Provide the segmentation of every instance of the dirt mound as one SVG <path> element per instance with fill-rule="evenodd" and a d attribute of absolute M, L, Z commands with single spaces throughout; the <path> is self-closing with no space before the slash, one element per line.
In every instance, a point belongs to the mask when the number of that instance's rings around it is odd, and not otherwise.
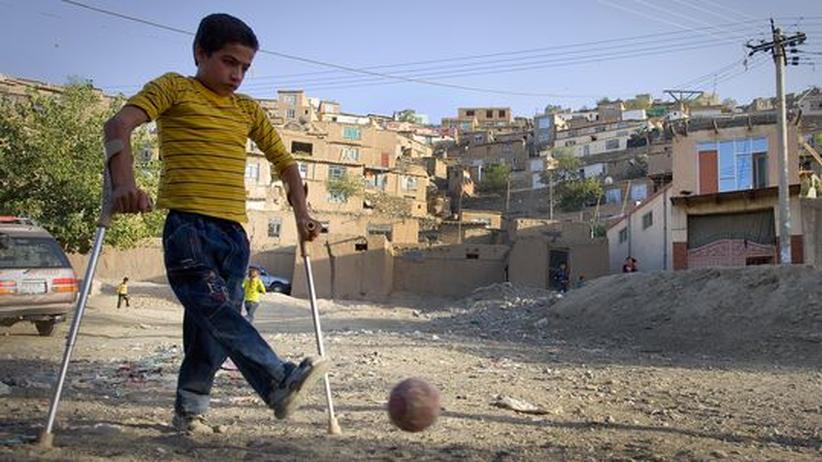
<path fill-rule="evenodd" d="M 729 355 L 753 359 L 761 355 L 779 355 L 804 363 L 822 363 L 822 273 L 809 267 L 795 265 L 693 270 L 678 272 L 639 273 L 614 275 L 594 280 L 581 289 L 573 291 L 551 307 L 552 317 L 565 330 L 583 336 L 627 340 L 642 348 L 652 351 Z"/>

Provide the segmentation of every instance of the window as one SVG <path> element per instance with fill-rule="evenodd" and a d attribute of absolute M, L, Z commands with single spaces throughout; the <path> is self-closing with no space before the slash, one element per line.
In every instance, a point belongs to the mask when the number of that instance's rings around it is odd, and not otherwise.
<path fill-rule="evenodd" d="M 258 163 L 250 163 L 246 165 L 245 178 L 252 180 L 256 183 L 259 179 L 260 173 L 259 171 L 260 167 Z"/>
<path fill-rule="evenodd" d="M 475 111 L 473 110 L 467 110 L 465 114 L 466 114 L 467 117 L 473 117 L 475 115 Z"/>
<path fill-rule="evenodd" d="M 459 124 L 459 129 L 463 131 L 467 131 L 472 129 L 472 125 L 471 122 L 463 122 Z"/>
<path fill-rule="evenodd" d="M 510 143 L 505 143 L 502 147 L 502 152 L 505 153 L 511 153 L 513 152 L 513 148 L 511 143 L 509 142 Z"/>
<path fill-rule="evenodd" d="M 347 197 L 343 194 L 339 192 L 329 192 L 328 197 L 328 201 L 329 203 L 338 204 L 346 203 L 347 201 Z"/>
<path fill-rule="evenodd" d="M 636 184 L 631 186 L 631 199 L 635 201 L 641 201 L 647 199 L 647 184 Z"/>
<path fill-rule="evenodd" d="M 574 140 L 569 140 L 565 142 L 565 145 L 566 147 L 575 145 L 576 143 L 576 141 Z"/>
<path fill-rule="evenodd" d="M 308 175 L 308 165 L 302 162 L 298 162 L 298 169 L 300 173 L 301 178 L 306 179 Z"/>
<path fill-rule="evenodd" d="M 352 127 L 344 127 L 343 132 L 343 138 L 349 140 L 361 140 L 361 132 L 360 128 Z"/>
<path fill-rule="evenodd" d="M 643 230 L 647 229 L 653 225 L 653 212 L 649 212 L 645 214 L 644 214 L 642 218 L 642 226 Z"/>
<path fill-rule="evenodd" d="M 297 99 L 296 95 L 285 95 L 284 99 L 287 105 L 292 106 L 296 106 Z"/>
<path fill-rule="evenodd" d="M 628 239 L 628 231 L 627 227 L 622 229 L 619 232 L 619 243 L 621 244 L 627 241 Z"/>
<path fill-rule="evenodd" d="M 344 161 L 349 161 L 354 162 L 359 161 L 359 149 L 351 147 L 346 147 L 342 149 L 341 159 Z"/>
<path fill-rule="evenodd" d="M 417 191 L 417 178 L 410 176 L 403 176 L 401 179 L 402 189 L 406 191 Z"/>
<path fill-rule="evenodd" d="M 616 189 L 612 189 L 606 190 L 606 203 L 620 203 L 622 199 L 621 196 L 623 190 L 614 188 Z"/>
<path fill-rule="evenodd" d="M 477 143 L 482 143 L 484 138 L 485 137 L 481 134 L 475 134 L 474 137 L 474 142 Z"/>
<path fill-rule="evenodd" d="M 296 118 L 296 114 L 294 109 L 287 109 L 286 112 L 286 118 L 291 119 L 292 119 Z"/>
<path fill-rule="evenodd" d="M 768 147 L 766 138 L 724 140 L 717 142 L 706 142 L 697 144 L 697 151 L 699 156 L 700 180 L 700 193 L 705 194 L 715 192 L 723 192 L 767 187 L 767 155 Z"/>
<path fill-rule="evenodd" d="M 504 110 L 499 110 L 498 112 L 498 116 L 501 118 L 505 118 L 506 116 L 506 111 Z"/>
<path fill-rule="evenodd" d="M 269 220 L 268 227 L 268 236 L 270 237 L 279 238 L 281 233 L 282 226 L 282 222 L 280 218 L 273 218 Z"/>
<path fill-rule="evenodd" d="M 612 150 L 619 149 L 620 147 L 620 140 L 618 139 L 610 139 L 606 141 L 606 150 Z"/>
<path fill-rule="evenodd" d="M 586 155 L 590 155 L 590 145 L 587 144 L 583 146 L 583 155 L 588 156 Z"/>
<path fill-rule="evenodd" d="M 486 110 L 486 118 L 490 119 L 493 118 L 493 110 Z"/>
<path fill-rule="evenodd" d="M 291 153 L 300 153 L 310 155 L 312 155 L 313 151 L 313 147 L 312 143 L 307 143 L 303 142 L 293 141 L 291 145 Z"/>
<path fill-rule="evenodd" d="M 330 165 L 329 168 L 329 179 L 338 179 L 344 177 L 346 174 L 346 167 L 338 165 Z"/>
<path fill-rule="evenodd" d="M 387 240 L 392 241 L 392 225 L 388 224 L 367 224 L 367 233 L 370 235 L 381 235 L 385 236 Z"/>
<path fill-rule="evenodd" d="M 616 136 L 621 137 L 629 136 L 629 135 L 628 131 L 620 131 L 616 133 Z"/>
<path fill-rule="evenodd" d="M 366 187 L 374 189 L 385 190 L 386 185 L 387 181 L 387 175 L 383 173 L 377 173 L 373 174 L 366 174 L 365 179 Z"/>

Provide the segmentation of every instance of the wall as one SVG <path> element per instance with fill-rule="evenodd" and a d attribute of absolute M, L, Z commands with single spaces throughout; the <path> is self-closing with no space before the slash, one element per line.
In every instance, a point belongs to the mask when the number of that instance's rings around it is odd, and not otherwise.
<path fill-rule="evenodd" d="M 162 245 L 159 239 L 149 241 L 144 247 L 125 250 L 120 250 L 107 246 L 103 248 L 96 267 L 95 279 L 118 280 L 127 277 L 132 280 L 139 280 L 166 281 Z M 87 266 L 88 256 L 79 254 L 69 254 L 68 258 L 78 278 L 83 279 Z"/>
<path fill-rule="evenodd" d="M 509 260 L 509 279 L 513 283 L 542 288 L 549 288 L 549 257 L 551 250 L 562 250 L 568 252 L 568 266 L 572 283 L 576 281 L 581 274 L 588 280 L 608 274 L 608 242 L 604 239 L 590 239 L 570 244 L 555 242 L 550 237 L 535 235 L 526 235 L 517 239 L 513 244 Z"/>
<path fill-rule="evenodd" d="M 459 297 L 467 295 L 476 288 L 505 281 L 505 266 L 509 247 L 497 245 L 455 245 L 423 249 L 415 248 L 398 251 L 394 260 L 394 291 L 454 297 Z M 479 258 L 466 258 L 468 254 Z"/>
<path fill-rule="evenodd" d="M 625 257 L 631 256 L 637 259 L 640 271 L 656 271 L 672 269 L 672 246 L 670 236 L 671 217 L 670 188 L 666 188 L 635 209 L 626 217 L 609 228 L 607 232 L 609 247 L 610 273 L 620 273 Z M 653 223 L 649 228 L 643 230 L 643 218 L 648 212 L 652 213 Z M 619 234 L 624 228 L 628 233 L 628 239 L 624 242 L 619 242 Z"/>
<path fill-rule="evenodd" d="M 382 236 L 369 236 L 323 235 L 318 240 L 308 243 L 308 247 L 317 296 L 321 298 L 361 299 L 366 298 L 374 300 L 384 299 L 390 294 L 393 283 L 393 262 L 391 246 Z M 294 261 L 294 275 L 292 285 L 292 295 L 296 297 L 308 298 L 308 287 L 302 255 L 297 251 Z M 357 245 L 367 245 L 363 250 L 358 249 Z"/>
<path fill-rule="evenodd" d="M 822 199 L 802 199 L 801 202 L 804 236 L 804 262 L 812 265 L 818 268 L 822 268 Z"/>
<path fill-rule="evenodd" d="M 750 130 L 747 126 L 727 128 L 722 128 L 718 134 L 712 130 L 703 130 L 691 132 L 686 136 L 677 136 L 673 141 L 673 196 L 680 196 L 682 191 L 689 191 L 694 195 L 698 195 L 700 190 L 698 178 L 699 171 L 698 162 L 697 144 L 703 142 L 764 137 L 768 138 L 768 180 L 769 186 L 778 186 L 778 165 L 777 156 L 778 150 L 776 125 L 754 125 Z M 789 184 L 799 184 L 798 165 L 798 152 L 797 133 L 795 125 L 788 123 Z"/>

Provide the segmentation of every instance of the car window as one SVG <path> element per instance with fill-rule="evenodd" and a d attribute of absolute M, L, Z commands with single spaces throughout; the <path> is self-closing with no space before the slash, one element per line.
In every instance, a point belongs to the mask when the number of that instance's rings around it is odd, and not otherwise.
<path fill-rule="evenodd" d="M 0 246 L 0 268 L 6 269 L 11 268 L 58 268 L 71 266 L 56 241 L 46 238 L 12 237 L 5 242 L 8 245 Z"/>

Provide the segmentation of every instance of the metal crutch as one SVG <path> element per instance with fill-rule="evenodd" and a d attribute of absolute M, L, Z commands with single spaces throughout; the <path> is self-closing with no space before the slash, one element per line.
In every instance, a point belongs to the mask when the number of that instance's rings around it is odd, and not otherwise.
<path fill-rule="evenodd" d="M 309 252 L 307 243 L 300 237 L 300 250 L 304 263 L 309 292 L 311 310 L 316 337 L 316 341 L 319 355 L 324 358 L 325 354 L 319 316 L 319 311 L 317 305 L 317 300 Z M 324 374 L 324 383 L 328 415 L 328 434 L 341 434 L 341 429 L 335 415 L 328 373 Z M 314 223 L 310 223 L 309 228 L 312 232 L 316 225 Z"/>
<path fill-rule="evenodd" d="M 58 379 L 54 386 L 46 424 L 38 439 L 38 445 L 45 447 L 53 447 L 53 427 L 59 402 L 62 392 L 69 363 L 86 306 L 93 278 L 102 248 L 106 231 L 111 221 L 113 206 L 111 194 L 112 185 L 108 165 L 108 160 L 104 153 L 106 161 L 104 171 L 103 194 L 101 212 L 97 225 L 96 231 L 82 286 L 76 307 L 74 316 L 68 336 Z"/>

